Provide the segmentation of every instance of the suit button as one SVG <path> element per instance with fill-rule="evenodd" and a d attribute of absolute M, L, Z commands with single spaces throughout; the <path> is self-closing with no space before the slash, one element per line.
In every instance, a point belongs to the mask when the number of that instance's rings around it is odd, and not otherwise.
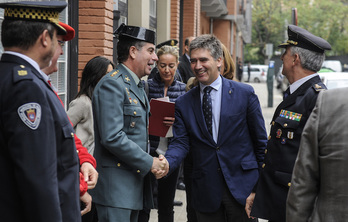
<path fill-rule="evenodd" d="M 140 173 L 140 170 L 137 170 L 137 173 Z"/>
<path fill-rule="evenodd" d="M 221 149 L 218 147 L 215 149 L 218 151 Z"/>
<path fill-rule="evenodd" d="M 117 163 L 117 166 L 120 167 L 121 165 L 121 163 Z"/>
<path fill-rule="evenodd" d="M 286 127 L 289 125 L 286 123 L 285 122 L 283 126 Z"/>
<path fill-rule="evenodd" d="M 79 153 L 79 150 L 76 150 L 77 154 Z"/>
<path fill-rule="evenodd" d="M 219 173 L 221 170 L 220 166 L 217 170 L 218 170 Z"/>
<path fill-rule="evenodd" d="M 266 164 L 264 164 L 263 163 L 262 168 L 264 168 Z"/>
<path fill-rule="evenodd" d="M 288 183 L 288 187 L 292 186 L 291 185 L 291 183 Z"/>

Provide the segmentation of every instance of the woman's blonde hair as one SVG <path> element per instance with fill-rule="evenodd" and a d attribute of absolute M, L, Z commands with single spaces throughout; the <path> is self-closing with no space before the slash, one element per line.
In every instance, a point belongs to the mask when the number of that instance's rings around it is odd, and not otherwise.
<path fill-rule="evenodd" d="M 233 79 L 235 72 L 235 63 L 234 63 L 230 53 L 229 51 L 224 44 L 220 44 L 222 45 L 224 61 L 224 70 L 221 70 L 222 76 L 228 79 Z"/>
<path fill-rule="evenodd" d="M 165 45 L 161 47 L 157 52 L 157 56 L 158 58 L 163 55 L 166 54 L 170 54 L 176 57 L 176 61 L 178 64 L 179 58 L 179 53 L 177 48 L 178 47 Z"/>

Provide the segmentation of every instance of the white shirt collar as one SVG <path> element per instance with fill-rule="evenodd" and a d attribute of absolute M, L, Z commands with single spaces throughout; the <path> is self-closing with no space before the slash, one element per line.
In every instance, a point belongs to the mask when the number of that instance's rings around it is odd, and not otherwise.
<path fill-rule="evenodd" d="M 314 73 L 314 74 L 309 75 L 298 80 L 290 85 L 290 94 L 292 94 L 294 92 L 303 84 L 308 80 L 316 76 L 318 76 L 318 73 Z"/>

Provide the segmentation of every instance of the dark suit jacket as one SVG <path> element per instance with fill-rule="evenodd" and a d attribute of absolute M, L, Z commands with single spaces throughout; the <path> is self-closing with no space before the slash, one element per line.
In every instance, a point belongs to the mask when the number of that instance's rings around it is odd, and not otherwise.
<path fill-rule="evenodd" d="M 240 204 L 245 205 L 246 199 L 254 187 L 259 177 L 259 169 L 263 163 L 264 151 L 266 144 L 266 135 L 265 126 L 258 99 L 251 86 L 222 78 L 222 97 L 218 140 L 216 144 L 206 127 L 201 106 L 200 91 L 199 87 L 195 87 L 187 93 L 177 99 L 175 109 L 175 122 L 173 127 L 174 137 L 165 155 L 169 163 L 171 172 L 178 167 L 190 149 L 193 161 L 192 184 L 192 197 L 193 207 L 200 212 L 214 212 L 220 207 L 222 198 L 223 188 L 226 183 L 231 193 Z"/>
<path fill-rule="evenodd" d="M 68 222 L 81 220 L 79 198 L 79 167 L 73 132 L 74 132 L 64 109 L 54 92 L 38 71 L 22 58 L 8 54 L 3 54 L 0 63 L 1 76 L 0 87 L 0 148 L 0 173 L 2 180 L 0 198 L 1 205 L 0 209 L 1 221 L 19 222 L 24 221 L 42 222 L 51 221 L 64 221 Z"/>
<path fill-rule="evenodd" d="M 195 76 L 191 68 L 190 62 L 185 54 L 179 58 L 179 60 L 178 71 L 181 76 L 182 82 L 187 83 L 188 79 Z"/>
<path fill-rule="evenodd" d="M 302 131 L 315 105 L 319 91 L 326 89 L 325 85 L 321 82 L 320 78 L 317 76 L 308 80 L 293 93 L 280 103 L 275 112 L 271 124 L 271 129 L 267 146 L 267 150 L 265 158 L 265 164 L 260 177 L 252 210 L 252 216 L 262 218 L 274 221 L 285 221 L 286 204 L 286 200 L 291 180 L 292 171 L 299 148 Z M 297 118 L 301 115 L 300 120 Z"/>

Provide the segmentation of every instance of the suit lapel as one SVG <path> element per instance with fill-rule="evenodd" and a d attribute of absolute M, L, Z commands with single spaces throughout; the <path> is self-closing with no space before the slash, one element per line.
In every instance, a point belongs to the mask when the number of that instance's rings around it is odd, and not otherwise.
<path fill-rule="evenodd" d="M 218 136 L 218 144 L 222 144 L 224 142 L 221 140 L 228 138 L 228 136 L 224 135 L 224 132 L 229 132 L 228 127 L 229 129 L 228 121 L 226 121 L 226 119 L 231 111 L 230 106 L 237 102 L 238 101 L 233 101 L 233 97 L 234 89 L 231 83 L 224 78 L 222 78 L 222 90 L 221 105 L 220 118 Z"/>

